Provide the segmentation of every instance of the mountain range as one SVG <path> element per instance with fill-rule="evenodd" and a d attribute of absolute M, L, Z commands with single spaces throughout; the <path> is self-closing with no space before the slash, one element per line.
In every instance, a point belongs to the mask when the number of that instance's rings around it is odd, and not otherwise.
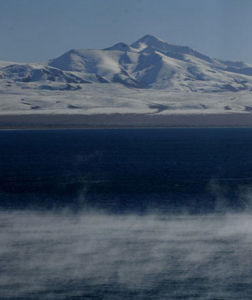
<path fill-rule="evenodd" d="M 151 35 L 146 35 L 130 45 L 121 42 L 104 49 L 71 50 L 56 58 L 43 63 L 26 63 L 0 62 L 0 114 L 104 114 L 118 113 L 165 114 L 226 113 L 252 113 L 251 97 L 252 87 L 252 65 L 240 62 L 225 61 L 207 56 L 189 47 L 173 45 Z"/>
<path fill-rule="evenodd" d="M 252 86 L 252 66 L 241 62 L 233 62 L 210 58 L 210 57 L 188 47 L 171 45 L 151 35 L 147 35 L 130 45 L 123 43 L 118 43 L 111 47 L 100 50 L 93 49 L 83 50 L 71 50 L 56 58 L 51 60 L 44 64 L 20 64 L 10 63 L 0 68 L 0 78 L 11 80 L 15 82 L 39 82 L 43 83 L 41 89 L 46 88 L 45 83 L 49 83 L 48 87 L 50 90 L 50 83 L 60 82 L 61 83 L 78 84 L 98 82 L 101 83 L 120 83 L 128 87 L 142 88 L 169 89 L 180 91 L 203 91 L 207 92 L 228 91 L 251 90 Z"/>

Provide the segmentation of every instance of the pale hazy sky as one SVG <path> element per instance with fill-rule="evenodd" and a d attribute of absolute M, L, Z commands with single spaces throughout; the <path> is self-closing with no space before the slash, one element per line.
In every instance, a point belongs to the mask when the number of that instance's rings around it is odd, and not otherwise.
<path fill-rule="evenodd" d="M 120 41 L 131 43 L 146 34 L 152 34 L 170 43 L 190 46 L 212 57 L 233 60 L 242 60 L 252 63 L 252 0 L 110 0 L 0 0 L 0 60 L 22 61 L 26 62 L 37 61 L 43 61 L 57 56 L 72 48 L 104 48 Z"/>

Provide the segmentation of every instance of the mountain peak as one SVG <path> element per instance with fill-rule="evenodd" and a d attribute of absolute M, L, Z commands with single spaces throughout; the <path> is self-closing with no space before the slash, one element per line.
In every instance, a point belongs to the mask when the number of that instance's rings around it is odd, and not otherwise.
<path fill-rule="evenodd" d="M 185 60 L 185 55 L 191 55 L 209 62 L 213 62 L 211 58 L 187 46 L 181 46 L 170 44 L 152 35 L 147 34 L 135 42 L 130 47 L 135 48 L 141 51 L 143 50 L 158 51 L 162 53 L 171 57 L 176 58 L 181 60 Z"/>
<path fill-rule="evenodd" d="M 114 50 L 125 51 L 129 51 L 130 49 L 130 48 L 126 43 L 120 42 L 116 44 L 111 47 L 103 49 L 106 50 Z"/>
<path fill-rule="evenodd" d="M 135 48 L 139 48 L 142 45 L 146 45 L 148 47 L 156 47 L 166 43 L 162 40 L 152 35 L 147 34 L 132 44 L 131 47 Z"/>
<path fill-rule="evenodd" d="M 152 35 L 148 34 L 144 36 L 137 41 L 142 42 L 149 43 L 158 42 L 163 42 L 162 40 Z"/>

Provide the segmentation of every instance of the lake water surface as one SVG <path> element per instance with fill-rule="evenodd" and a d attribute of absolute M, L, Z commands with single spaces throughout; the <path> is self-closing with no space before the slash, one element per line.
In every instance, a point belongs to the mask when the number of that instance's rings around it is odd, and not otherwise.
<path fill-rule="evenodd" d="M 0 299 L 252 299 L 252 129 L 114 129 L 110 130 L 100 130 L 0 131 Z"/>

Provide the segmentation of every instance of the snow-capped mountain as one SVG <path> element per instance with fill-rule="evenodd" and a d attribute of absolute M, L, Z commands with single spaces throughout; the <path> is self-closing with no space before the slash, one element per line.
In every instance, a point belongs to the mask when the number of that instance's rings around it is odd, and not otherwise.
<path fill-rule="evenodd" d="M 46 64 L 10 64 L 0 68 L 0 78 L 5 79 L 12 80 L 16 82 L 39 82 L 43 83 L 47 82 L 76 83 L 90 83 L 94 82 L 107 83 L 120 83 L 128 87 L 163 89 L 170 89 L 180 91 L 202 91 L 208 92 L 227 91 L 250 90 L 252 87 L 252 66 L 244 63 L 224 61 L 213 59 L 199 52 L 188 47 L 171 45 L 151 35 L 147 35 L 130 45 L 123 43 L 118 43 L 111 47 L 100 50 L 93 49 L 83 50 L 71 50 L 59 57 L 51 60 Z"/>
<path fill-rule="evenodd" d="M 229 62 L 213 59 L 194 50 L 188 47 L 171 45 L 153 36 L 147 35 L 130 45 L 119 43 L 109 48 L 101 50 L 71 50 L 59 57 L 50 61 L 47 65 L 66 71 L 77 72 L 79 76 L 88 81 L 93 81 L 93 75 L 98 76 L 106 82 L 119 82 L 129 86 L 144 88 L 154 88 L 163 89 L 168 88 L 177 90 L 206 91 L 222 91 L 229 90 L 233 91 L 238 90 L 251 89 L 252 77 L 246 77 L 252 75 L 252 66 L 243 63 Z"/>
<path fill-rule="evenodd" d="M 225 61 L 211 58 L 189 47 L 171 45 L 151 35 L 147 35 L 130 45 L 119 43 L 104 49 L 71 50 L 58 57 L 43 64 L 39 63 L 26 64 L 0 61 L 0 114 L 13 113 L 30 113 L 34 110 L 38 113 L 69 113 L 90 114 L 113 113 L 175 114 L 179 113 L 251 113 L 252 109 L 251 99 L 252 85 L 252 65 L 241 62 Z"/>
<path fill-rule="evenodd" d="M 2 79 L 6 79 L 13 80 L 17 82 L 27 82 L 58 81 L 70 83 L 87 83 L 87 82 L 71 73 L 63 71 L 59 69 L 48 66 L 29 64 L 10 64 L 0 69 Z"/>

